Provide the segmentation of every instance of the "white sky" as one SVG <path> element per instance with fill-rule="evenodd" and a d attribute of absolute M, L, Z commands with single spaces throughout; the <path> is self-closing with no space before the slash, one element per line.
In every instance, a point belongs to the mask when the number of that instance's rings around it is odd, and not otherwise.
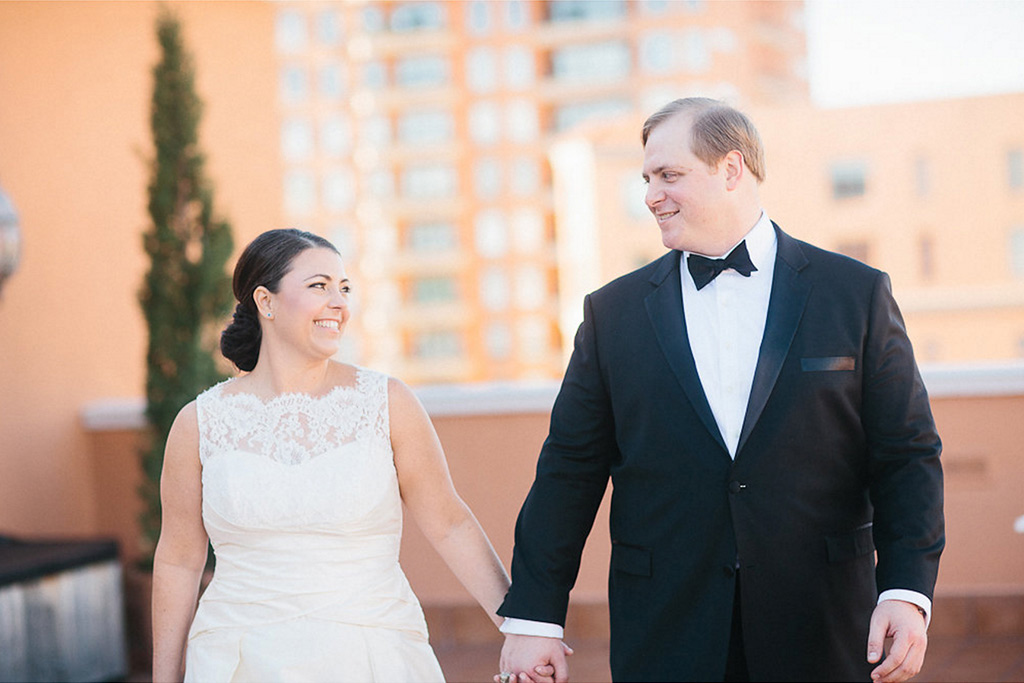
<path fill-rule="evenodd" d="M 812 100 L 821 107 L 855 106 L 913 100 L 958 97 L 1024 91 L 1024 0 L 806 0 L 809 75 Z"/>

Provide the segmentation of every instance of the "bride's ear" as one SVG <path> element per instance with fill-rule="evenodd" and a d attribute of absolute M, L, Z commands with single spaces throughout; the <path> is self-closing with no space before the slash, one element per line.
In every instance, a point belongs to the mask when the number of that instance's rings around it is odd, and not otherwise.
<path fill-rule="evenodd" d="M 261 318 L 273 319 L 272 293 L 264 286 L 258 286 L 253 293 L 253 300 Z"/>

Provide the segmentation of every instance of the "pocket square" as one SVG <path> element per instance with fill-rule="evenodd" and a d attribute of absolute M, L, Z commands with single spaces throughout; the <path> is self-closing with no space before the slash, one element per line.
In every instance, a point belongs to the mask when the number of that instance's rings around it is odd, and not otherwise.
<path fill-rule="evenodd" d="M 855 357 L 851 356 L 837 356 L 831 357 L 801 358 L 801 367 L 803 371 L 852 371 L 856 369 Z"/>

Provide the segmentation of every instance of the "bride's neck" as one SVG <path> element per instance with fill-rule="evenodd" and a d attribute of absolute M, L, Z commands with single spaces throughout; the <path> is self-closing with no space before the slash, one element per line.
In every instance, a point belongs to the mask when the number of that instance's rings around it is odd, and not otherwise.
<path fill-rule="evenodd" d="M 298 393 L 317 396 L 329 390 L 329 380 L 331 373 L 331 360 L 305 361 L 269 357 L 264 359 L 262 355 L 257 364 L 247 377 L 251 390 L 267 398 L 286 393 Z"/>

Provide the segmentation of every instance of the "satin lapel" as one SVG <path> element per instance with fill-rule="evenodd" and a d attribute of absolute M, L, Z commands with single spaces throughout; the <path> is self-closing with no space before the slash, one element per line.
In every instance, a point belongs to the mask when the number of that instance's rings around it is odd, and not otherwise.
<path fill-rule="evenodd" d="M 672 252 L 666 256 L 662 266 L 650 280 L 657 288 L 645 298 L 644 303 L 657 339 L 669 365 L 702 422 L 722 447 L 724 453 L 728 452 L 701 385 L 690 346 L 683 311 L 679 266 L 679 252 Z"/>
<path fill-rule="evenodd" d="M 801 272 L 809 263 L 797 241 L 785 234 L 773 223 L 777 237 L 777 255 L 764 333 L 737 450 L 739 455 L 758 420 L 772 392 L 795 335 L 807 302 L 811 287 L 806 277 L 801 277 Z"/>

